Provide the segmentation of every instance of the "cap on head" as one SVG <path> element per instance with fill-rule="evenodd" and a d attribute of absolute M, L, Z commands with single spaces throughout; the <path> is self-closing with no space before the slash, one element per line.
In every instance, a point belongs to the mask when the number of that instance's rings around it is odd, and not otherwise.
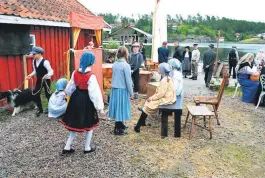
<path fill-rule="evenodd" d="M 210 48 L 214 48 L 214 44 L 210 44 L 209 46 Z"/>
<path fill-rule="evenodd" d="M 167 42 L 165 41 L 161 44 L 165 46 L 167 45 Z"/>
<path fill-rule="evenodd" d="M 132 44 L 132 47 L 140 47 L 140 44 L 136 42 Z"/>
<path fill-rule="evenodd" d="M 31 52 L 30 53 L 31 55 L 40 54 L 44 54 L 44 50 L 40 47 L 36 47 L 38 46 L 34 47 L 33 47 Z"/>
<path fill-rule="evenodd" d="M 193 44 L 194 47 L 199 45 L 197 44 Z"/>

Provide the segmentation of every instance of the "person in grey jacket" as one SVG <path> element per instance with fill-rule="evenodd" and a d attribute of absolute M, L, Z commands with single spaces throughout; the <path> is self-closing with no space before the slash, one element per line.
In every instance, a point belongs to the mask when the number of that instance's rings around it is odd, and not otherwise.
<path fill-rule="evenodd" d="M 205 76 L 204 80 L 205 80 L 206 87 L 210 87 L 209 86 L 213 73 L 214 69 L 214 65 L 216 58 L 216 52 L 212 49 L 214 49 L 214 45 L 212 44 L 209 45 L 209 50 L 205 51 L 203 55 L 203 68 L 205 72 Z"/>
<path fill-rule="evenodd" d="M 141 66 L 144 61 L 142 54 L 139 51 L 139 47 L 140 47 L 139 43 L 134 43 L 132 46 L 133 51 L 132 52 L 129 56 L 129 61 L 131 68 L 132 75 L 132 79 L 134 84 L 134 99 L 138 99 L 139 86 L 140 74 L 139 75 L 140 70 L 139 70 Z"/>

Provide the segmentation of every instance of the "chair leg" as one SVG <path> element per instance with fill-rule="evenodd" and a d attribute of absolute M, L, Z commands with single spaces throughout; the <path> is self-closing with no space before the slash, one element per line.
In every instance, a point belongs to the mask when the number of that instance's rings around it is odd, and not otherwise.
<path fill-rule="evenodd" d="M 210 135 L 210 139 L 212 139 L 212 125 L 211 116 L 209 119 L 209 129 Z"/>
<path fill-rule="evenodd" d="M 188 112 L 185 123 L 183 127 L 183 129 L 185 129 L 188 121 L 189 115 L 191 113 Z"/>
<path fill-rule="evenodd" d="M 263 98 L 264 94 L 261 94 L 259 98 L 258 104 L 257 105 L 255 109 L 257 109 L 258 108 L 262 98 Z"/>
<path fill-rule="evenodd" d="M 189 138 L 190 140 L 193 135 L 195 131 L 195 118 L 197 118 L 193 116 L 192 119 L 191 127 L 189 135 Z"/>
<path fill-rule="evenodd" d="M 238 85 L 235 90 L 234 94 L 232 98 L 234 98 L 236 95 L 238 89 Z"/>
<path fill-rule="evenodd" d="M 220 123 L 218 115 L 217 110 L 215 105 L 213 105 L 214 113 L 217 120 L 217 125 L 220 125 Z"/>

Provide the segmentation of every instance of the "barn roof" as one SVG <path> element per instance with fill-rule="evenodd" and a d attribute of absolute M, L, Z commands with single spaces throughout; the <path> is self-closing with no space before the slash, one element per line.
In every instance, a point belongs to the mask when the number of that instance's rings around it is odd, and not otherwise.
<path fill-rule="evenodd" d="M 69 17 L 70 11 L 73 11 L 81 13 L 87 15 L 96 15 L 93 13 L 84 6 L 79 2 L 76 0 L 1 0 L 0 3 L 0 15 L 4 15 L 13 16 L 31 19 L 46 20 L 48 21 L 63 22 L 69 23 Z M 105 28 L 109 28 L 108 24 L 105 23 Z"/>
<path fill-rule="evenodd" d="M 131 26 L 126 26 L 122 27 L 110 34 L 110 36 L 114 35 L 120 32 L 120 31 L 125 29 L 128 28 L 132 29 L 144 35 L 149 38 L 152 38 L 152 35 L 138 28 Z"/>

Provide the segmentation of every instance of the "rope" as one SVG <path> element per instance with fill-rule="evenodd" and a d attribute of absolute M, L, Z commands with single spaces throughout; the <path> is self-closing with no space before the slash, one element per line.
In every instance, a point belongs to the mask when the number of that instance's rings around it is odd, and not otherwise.
<path fill-rule="evenodd" d="M 47 80 L 42 80 L 40 89 L 39 89 L 35 94 L 33 89 L 32 91 L 32 95 L 34 96 L 38 94 L 42 89 L 43 85 L 44 82 L 47 88 L 47 92 L 50 94 L 52 94 L 52 92 L 51 92 L 49 87 L 46 81 Z M 31 77 L 32 85 L 33 87 L 33 80 Z"/>

